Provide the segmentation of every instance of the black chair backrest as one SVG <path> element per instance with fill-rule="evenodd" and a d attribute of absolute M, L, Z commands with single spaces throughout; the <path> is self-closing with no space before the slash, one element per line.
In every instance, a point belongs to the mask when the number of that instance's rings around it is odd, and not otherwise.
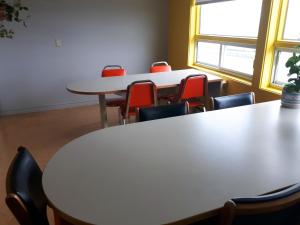
<path fill-rule="evenodd" d="M 14 159 L 11 164 L 7 174 L 6 183 L 6 189 L 7 193 L 6 202 L 8 206 L 18 221 L 22 225 L 49 225 L 46 211 L 47 205 L 47 201 L 42 188 L 42 172 L 34 159 L 27 149 L 23 147 L 20 147 Z"/>
<path fill-rule="evenodd" d="M 188 108 L 188 104 L 187 102 L 183 102 L 181 103 L 174 104 L 168 105 L 158 106 L 154 107 L 144 108 L 139 109 L 139 122 L 152 120 L 165 118 L 179 116 L 188 114 L 189 109 Z"/>
<path fill-rule="evenodd" d="M 245 93 L 233 95 L 225 96 L 220 97 L 212 98 L 212 108 L 215 110 L 229 108 L 246 105 L 255 104 L 255 94 L 252 92 L 248 93 Z"/>
<path fill-rule="evenodd" d="M 225 203 L 221 216 L 220 225 L 300 225 L 300 184 L 296 184 L 284 189 L 273 193 L 255 197 L 249 198 L 239 198 L 233 199 Z"/>

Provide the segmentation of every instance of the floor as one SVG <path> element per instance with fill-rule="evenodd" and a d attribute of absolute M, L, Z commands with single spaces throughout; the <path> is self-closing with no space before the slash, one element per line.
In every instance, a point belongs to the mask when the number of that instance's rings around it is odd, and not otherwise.
<path fill-rule="evenodd" d="M 47 162 L 59 148 L 74 139 L 82 135 L 95 130 L 100 129 L 99 111 L 98 106 L 86 106 L 84 107 L 72 108 L 45 112 L 31 113 L 13 116 L 0 117 L 0 200 L 0 225 L 17 225 L 17 222 L 5 204 L 5 198 L 6 194 L 5 189 L 5 178 L 8 167 L 16 152 L 17 147 L 22 145 L 28 148 L 43 170 Z M 113 108 L 109 108 L 108 111 L 109 119 L 108 117 L 109 126 L 118 125 L 118 114 L 117 110 Z M 50 208 L 48 215 L 51 224 L 53 224 L 52 212 Z"/>

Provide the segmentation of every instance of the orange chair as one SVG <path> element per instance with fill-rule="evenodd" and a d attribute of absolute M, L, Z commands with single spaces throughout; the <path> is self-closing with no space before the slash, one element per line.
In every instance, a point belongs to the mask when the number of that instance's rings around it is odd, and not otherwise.
<path fill-rule="evenodd" d="M 189 103 L 189 107 L 192 108 L 202 108 L 204 112 L 205 110 L 206 112 L 206 106 L 208 102 L 208 83 L 207 76 L 205 75 L 191 75 L 182 80 L 179 86 L 179 91 L 177 96 L 172 96 L 174 97 L 170 98 L 170 102 L 174 102 L 172 103 L 186 101 Z"/>
<path fill-rule="evenodd" d="M 152 73 L 163 72 L 167 72 L 172 71 L 170 64 L 169 66 L 167 62 L 163 61 L 160 62 L 156 62 L 151 65 L 150 72 Z"/>
<path fill-rule="evenodd" d="M 157 89 L 155 84 L 150 80 L 145 80 L 141 81 L 136 81 L 127 86 L 126 104 L 123 104 L 120 111 L 121 116 L 123 124 L 125 124 L 127 119 L 132 115 L 136 116 L 137 112 L 139 108 L 148 107 L 157 105 Z"/>
<path fill-rule="evenodd" d="M 168 63 L 164 61 L 160 61 L 162 62 L 154 62 L 151 66 L 150 71 L 151 73 L 166 72 L 172 71 L 172 69 L 170 65 L 168 65 Z M 160 93 L 162 94 L 158 94 L 158 101 L 162 100 L 169 101 L 170 97 L 172 97 L 172 95 L 164 93 Z"/>
<path fill-rule="evenodd" d="M 109 77 L 124 76 L 126 75 L 126 71 L 122 66 L 118 65 L 107 65 L 109 66 L 105 66 L 101 74 L 102 77 Z M 106 105 L 109 107 L 120 107 L 125 102 L 125 98 L 114 94 L 111 94 L 109 99 L 106 100 Z"/>
<path fill-rule="evenodd" d="M 122 66 L 118 65 L 108 65 L 107 67 L 106 65 L 102 71 L 101 76 L 104 77 L 121 76 L 122 76 L 126 75 L 126 71 Z"/>

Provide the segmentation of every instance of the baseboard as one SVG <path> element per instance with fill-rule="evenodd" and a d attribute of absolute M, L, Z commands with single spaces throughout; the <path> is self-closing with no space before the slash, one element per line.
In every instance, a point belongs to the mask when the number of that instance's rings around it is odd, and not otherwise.
<path fill-rule="evenodd" d="M 0 111 L 0 116 L 4 116 L 21 114 L 28 113 L 36 112 L 40 112 L 52 110 L 67 108 L 71 108 L 75 107 L 93 105 L 98 104 L 98 101 L 96 100 L 91 100 L 87 101 L 72 102 L 57 104 L 42 106 L 35 107 L 22 109 L 9 110 L 5 111 Z"/>

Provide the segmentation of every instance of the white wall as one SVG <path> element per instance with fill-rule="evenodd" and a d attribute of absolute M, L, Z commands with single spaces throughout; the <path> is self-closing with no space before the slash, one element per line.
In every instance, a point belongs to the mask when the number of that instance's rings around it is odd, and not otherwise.
<path fill-rule="evenodd" d="M 96 77 L 105 64 L 122 64 L 130 74 L 146 72 L 153 61 L 166 60 L 167 50 L 167 1 L 161 0 L 38 0 L 23 0 L 30 9 L 31 17 L 28 21 L 28 28 L 23 28 L 18 25 L 15 30 L 16 34 L 13 40 L 0 39 L 0 115 L 65 107 L 86 103 L 96 102 L 97 98 L 93 96 L 89 97 L 71 94 L 65 90 L 65 83 Z M 56 48 L 54 44 L 55 39 L 62 40 L 62 48 Z"/>

